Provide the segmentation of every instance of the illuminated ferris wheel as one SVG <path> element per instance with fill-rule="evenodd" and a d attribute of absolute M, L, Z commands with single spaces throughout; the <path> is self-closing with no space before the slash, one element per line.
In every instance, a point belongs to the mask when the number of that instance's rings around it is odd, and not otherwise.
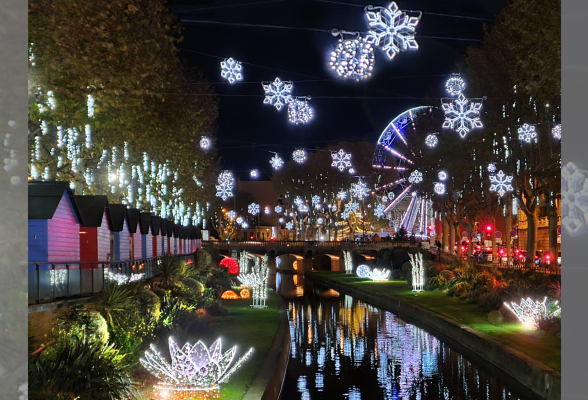
<path fill-rule="evenodd" d="M 419 185 L 422 181 L 422 173 L 415 168 L 410 144 L 410 140 L 414 140 L 414 135 L 409 135 L 410 131 L 414 129 L 416 116 L 432 112 L 433 107 L 419 106 L 408 110 L 400 114 L 391 121 L 379 137 L 374 154 L 372 165 L 378 175 L 377 179 L 376 194 L 384 207 L 384 213 L 390 220 L 390 225 L 395 228 L 404 227 L 408 233 L 419 233 L 426 234 L 428 222 L 432 220 L 432 214 L 431 201 L 419 194 Z M 393 181 L 388 181 L 385 174 L 386 170 L 397 170 L 398 178 Z M 428 142 L 428 138 L 423 137 L 422 140 Z"/>

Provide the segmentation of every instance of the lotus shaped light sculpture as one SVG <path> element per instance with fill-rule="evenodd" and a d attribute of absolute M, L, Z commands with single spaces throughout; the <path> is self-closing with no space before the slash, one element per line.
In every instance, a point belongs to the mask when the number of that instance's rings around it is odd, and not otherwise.
<path fill-rule="evenodd" d="M 561 313 L 561 307 L 555 307 L 550 311 L 547 305 L 547 297 L 545 297 L 543 301 L 544 302 L 534 301 L 529 298 L 521 300 L 520 305 L 513 302 L 509 305 L 508 303 L 504 303 L 505 306 L 514 313 L 521 322 L 523 327 L 529 329 L 536 329 L 538 321 L 555 316 Z M 552 305 L 557 306 L 558 302 L 557 301 Z"/>
<path fill-rule="evenodd" d="M 374 268 L 368 275 L 368 278 L 372 280 L 373 281 L 388 281 L 391 271 L 386 269 L 379 270 L 378 268 Z"/>
<path fill-rule="evenodd" d="M 153 387 L 159 390 L 167 390 L 179 392 L 186 392 L 211 391 L 218 390 L 219 384 L 225 382 L 253 352 L 253 347 L 229 369 L 236 352 L 236 345 L 223 354 L 221 350 L 221 338 L 217 339 L 208 349 L 201 340 L 193 345 L 186 343 L 181 349 L 175 342 L 171 336 L 169 342 L 169 350 L 171 358 L 171 364 L 159 353 L 153 344 L 149 347 L 152 349 L 145 352 L 145 357 L 140 359 L 140 363 L 153 375 L 161 381 Z"/>

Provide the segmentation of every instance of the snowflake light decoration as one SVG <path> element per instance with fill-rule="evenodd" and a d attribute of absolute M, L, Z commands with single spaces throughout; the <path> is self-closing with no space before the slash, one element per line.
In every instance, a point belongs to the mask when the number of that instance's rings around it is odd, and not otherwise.
<path fill-rule="evenodd" d="M 235 211 L 232 210 L 228 212 L 228 217 L 231 219 L 235 219 L 236 215 L 237 215 Z"/>
<path fill-rule="evenodd" d="M 333 159 L 331 166 L 337 168 L 342 172 L 346 169 L 351 167 L 351 153 L 347 153 L 342 149 L 341 149 L 336 153 L 331 153 L 331 155 Z"/>
<path fill-rule="evenodd" d="M 206 150 L 210 149 L 211 145 L 211 141 L 208 137 L 204 136 L 202 136 L 199 143 L 201 149 Z"/>
<path fill-rule="evenodd" d="M 399 9 L 394 1 L 387 8 L 370 6 L 366 7 L 366 14 L 368 21 L 369 29 L 367 37 L 367 41 L 380 47 L 387 55 L 391 61 L 400 51 L 411 49 L 418 50 L 418 44 L 415 39 L 415 29 L 420 20 L 420 12 L 418 17 L 411 17 Z"/>
<path fill-rule="evenodd" d="M 243 229 L 247 229 L 249 226 L 249 225 L 245 220 L 241 225 L 241 226 Z"/>
<path fill-rule="evenodd" d="M 302 213 L 306 213 L 309 212 L 309 207 L 305 204 L 303 203 L 298 205 L 298 211 Z"/>
<path fill-rule="evenodd" d="M 277 77 L 274 82 L 262 82 L 262 86 L 265 92 L 265 97 L 263 103 L 273 105 L 278 111 L 284 106 L 289 103 L 292 98 L 291 94 L 293 86 L 293 82 L 289 81 L 282 81 Z"/>
<path fill-rule="evenodd" d="M 463 93 L 449 103 L 442 102 L 442 107 L 445 113 L 445 120 L 442 126 L 444 128 L 449 128 L 457 131 L 463 139 L 469 131 L 473 129 L 483 127 L 482 123 L 480 120 L 479 115 L 482 104 L 481 102 L 477 103 L 465 98 Z"/>
<path fill-rule="evenodd" d="M 307 156 L 305 150 L 301 149 L 297 149 L 293 152 L 292 157 L 295 162 L 300 164 L 306 161 Z"/>
<path fill-rule="evenodd" d="M 379 218 L 383 218 L 385 215 L 385 211 L 384 213 L 385 207 L 383 204 L 379 204 L 375 207 L 374 211 L 374 215 Z"/>
<path fill-rule="evenodd" d="M 446 81 L 445 87 L 447 92 L 452 96 L 456 96 L 462 93 L 465 88 L 465 83 L 459 74 L 452 74 L 450 78 Z"/>
<path fill-rule="evenodd" d="M 279 170 L 284 164 L 284 163 L 281 157 L 280 158 L 278 154 L 275 154 L 274 157 L 271 158 L 270 163 L 273 169 L 275 170 Z"/>
<path fill-rule="evenodd" d="M 413 291 L 419 292 L 424 290 L 424 275 L 423 258 L 422 253 L 416 253 L 416 256 L 409 252 L 410 263 L 412 267 L 412 279 Z"/>
<path fill-rule="evenodd" d="M 260 208 L 259 204 L 253 203 L 252 203 L 248 205 L 248 210 L 249 214 L 256 215 L 258 215 L 260 212 Z"/>
<path fill-rule="evenodd" d="M 342 214 L 343 219 L 347 219 L 349 215 L 359 210 L 359 203 L 353 201 L 349 201 L 351 202 L 345 204 L 345 208 L 343 213 Z"/>
<path fill-rule="evenodd" d="M 161 381 L 153 387 L 159 390 L 167 390 L 184 394 L 215 391 L 219 390 L 219 384 L 225 382 L 242 364 L 253 352 L 253 347 L 233 365 L 232 369 L 228 369 L 236 353 L 236 345 L 223 354 L 221 350 L 221 338 L 217 339 L 208 349 L 200 340 L 194 346 L 187 342 L 181 349 L 170 336 L 169 341 L 169 350 L 171 358 L 171 366 L 151 343 L 150 350 L 145 351 L 145 357 L 140 359 L 140 364 Z"/>
<path fill-rule="evenodd" d="M 375 269 L 371 270 L 367 277 L 373 281 L 388 281 L 391 271 L 387 269 L 384 269 L 380 270 L 377 268 L 373 268 Z"/>
<path fill-rule="evenodd" d="M 518 128 L 519 140 L 520 140 L 530 144 L 531 140 L 537 137 L 536 128 L 534 125 L 530 125 L 526 123 L 520 127 Z"/>
<path fill-rule="evenodd" d="M 423 181 L 422 173 L 420 171 L 416 170 L 412 172 L 408 179 L 410 183 L 417 184 Z"/>
<path fill-rule="evenodd" d="M 561 138 L 561 124 L 556 124 L 552 129 L 552 134 L 554 138 L 560 140 Z"/>
<path fill-rule="evenodd" d="M 434 182 L 434 190 L 436 194 L 443 195 L 445 192 L 445 185 L 441 182 Z"/>
<path fill-rule="evenodd" d="M 312 119 L 313 115 L 313 109 L 309 106 L 308 101 L 311 97 L 297 97 L 296 99 L 292 99 L 288 104 L 288 118 L 290 123 L 299 124 L 303 124 L 308 122 Z"/>
<path fill-rule="evenodd" d="M 322 198 L 318 195 L 314 195 L 311 200 L 313 205 L 320 205 L 322 201 Z"/>
<path fill-rule="evenodd" d="M 425 143 L 428 147 L 432 148 L 436 146 L 438 143 L 438 139 L 436 135 L 434 134 L 429 134 L 425 139 Z"/>
<path fill-rule="evenodd" d="M 557 306 L 557 301 L 553 303 L 553 310 L 549 311 L 547 304 L 547 297 L 545 297 L 543 301 L 544 302 L 534 301 L 529 298 L 521 300 L 520 305 L 513 302 L 509 305 L 507 302 L 503 304 L 518 317 L 524 328 L 531 329 L 537 329 L 537 323 L 541 320 L 556 316 L 561 313 L 561 308 Z"/>
<path fill-rule="evenodd" d="M 234 183 L 234 178 L 232 174 L 227 171 L 223 171 L 219 176 L 217 181 L 216 188 L 217 192 L 215 197 L 221 197 L 222 200 L 225 201 L 230 197 L 234 197 L 232 192 Z"/>
<path fill-rule="evenodd" d="M 492 173 L 496 172 L 496 164 L 494 163 L 489 163 L 487 167 L 487 171 Z"/>
<path fill-rule="evenodd" d="M 250 171 L 250 177 L 253 178 L 258 178 L 259 176 L 259 171 L 256 169 L 254 169 Z"/>
<path fill-rule="evenodd" d="M 562 221 L 562 225 L 567 232 L 572 235 L 578 235 L 588 223 L 588 171 L 580 169 L 572 162 L 568 162 L 562 169 L 561 176 L 561 186 L 562 208 L 561 213 Z"/>
<path fill-rule="evenodd" d="M 369 195 L 369 190 L 366 184 L 360 179 L 357 184 L 351 184 L 351 188 L 350 191 L 352 195 L 352 197 L 356 198 L 360 200 L 361 200 Z"/>
<path fill-rule="evenodd" d="M 292 230 L 294 227 L 294 225 L 292 221 L 290 221 L 285 224 L 287 225 L 285 225 L 287 230 Z"/>
<path fill-rule="evenodd" d="M 371 269 L 366 265 L 361 265 L 359 266 L 358 266 L 356 271 L 356 275 L 361 278 L 367 278 L 371 272 Z"/>
<path fill-rule="evenodd" d="M 491 186 L 489 190 L 492 192 L 497 192 L 499 196 L 503 196 L 508 192 L 513 191 L 513 188 L 511 184 L 513 177 L 512 175 L 506 175 L 501 169 L 496 175 L 490 175 Z"/>
<path fill-rule="evenodd" d="M 336 48 L 331 52 L 330 63 L 331 68 L 341 77 L 345 79 L 353 79 L 359 81 L 367 79 L 372 76 L 375 62 L 374 50 L 371 44 L 364 38 L 358 36 L 357 38 L 344 40 L 341 36 L 338 42 Z"/>
<path fill-rule="evenodd" d="M 241 71 L 242 69 L 241 62 L 235 60 L 229 57 L 220 63 L 221 67 L 221 77 L 228 80 L 231 84 L 237 81 L 241 81 L 243 79 Z"/>
<path fill-rule="evenodd" d="M 243 224 L 244 220 L 242 217 L 238 217 L 236 220 L 236 221 L 239 225 Z"/>
<path fill-rule="evenodd" d="M 277 206 L 276 206 L 274 210 L 275 210 L 275 212 L 279 214 L 280 213 L 282 213 L 283 209 L 283 207 L 279 205 Z"/>

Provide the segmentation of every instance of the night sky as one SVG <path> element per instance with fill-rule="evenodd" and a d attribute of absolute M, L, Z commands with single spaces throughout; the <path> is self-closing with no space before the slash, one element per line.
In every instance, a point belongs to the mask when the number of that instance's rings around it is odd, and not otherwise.
<path fill-rule="evenodd" d="M 328 32 L 334 28 L 363 32 L 368 30 L 363 6 L 370 4 L 388 7 L 389 1 L 375 2 L 344 0 L 335 4 L 329 1 L 266 0 L 216 1 L 180 1 L 173 8 L 184 29 L 184 41 L 179 44 L 181 57 L 205 75 L 219 95 L 219 113 L 217 135 L 223 168 L 231 170 L 240 178 L 248 179 L 248 171 L 253 168 L 259 169 L 264 177 L 269 177 L 271 152 L 278 152 L 287 160 L 295 148 L 311 149 L 337 140 L 355 138 L 376 142 L 381 132 L 395 116 L 414 106 L 427 105 L 426 96 L 441 92 L 445 81 L 452 72 L 457 72 L 456 63 L 463 61 L 468 46 L 479 43 L 462 39 L 483 39 L 483 23 L 491 24 L 504 4 L 505 0 L 397 1 L 400 10 L 418 10 L 424 12 L 416 30 L 419 50 L 400 52 L 391 62 L 381 49 L 375 49 L 376 64 L 373 77 L 361 83 L 340 79 L 329 67 L 328 58 L 338 39 Z M 309 124 L 293 125 L 287 121 L 287 106 L 278 111 L 272 106 L 263 104 L 264 93 L 260 81 L 273 81 L 276 77 L 294 82 L 293 95 L 310 96 L 314 117 Z M 243 62 L 243 81 L 231 85 L 220 77 L 220 61 L 230 57 Z M 324 31 L 295 30 L 223 25 L 218 23 L 269 25 L 319 29 Z M 340 4 L 358 4 L 362 7 Z"/>

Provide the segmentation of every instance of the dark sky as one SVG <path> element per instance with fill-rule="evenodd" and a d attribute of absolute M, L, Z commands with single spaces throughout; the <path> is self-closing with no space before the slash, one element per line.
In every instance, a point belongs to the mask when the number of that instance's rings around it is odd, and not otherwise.
<path fill-rule="evenodd" d="M 466 39 L 482 39 L 484 22 L 491 23 L 504 4 L 504 0 L 426 0 L 396 1 L 400 9 L 423 11 L 423 15 L 416 30 L 420 50 L 400 52 L 391 62 L 380 49 L 375 49 L 376 64 L 373 77 L 363 83 L 341 80 L 329 68 L 327 58 L 338 39 L 327 32 L 222 25 L 216 22 L 313 28 L 329 31 L 333 28 L 364 32 L 368 29 L 364 8 L 340 3 L 388 6 L 388 1 L 375 2 L 344 0 L 337 4 L 316 0 L 282 0 L 198 1 L 180 0 L 173 8 L 184 28 L 184 40 L 180 45 L 182 58 L 205 74 L 219 95 L 218 145 L 223 161 L 223 168 L 231 170 L 239 177 L 247 179 L 249 170 L 255 168 L 269 176 L 271 151 L 280 152 L 283 158 L 290 158 L 293 150 L 298 147 L 309 149 L 348 137 L 364 138 L 375 143 L 381 132 L 396 115 L 412 107 L 425 104 L 424 98 L 427 93 L 441 91 L 449 74 L 457 71 L 456 63 L 462 61 L 468 46 L 477 43 Z M 293 125 L 287 121 L 287 106 L 278 111 L 272 106 L 263 104 L 264 93 L 260 81 L 272 81 L 277 78 L 294 81 L 293 95 L 310 95 L 315 116 L 309 124 Z M 243 82 L 230 85 L 220 78 L 220 61 L 229 57 L 243 62 Z M 213 21 L 213 25 L 193 21 Z M 468 19 L 451 16 L 473 17 Z"/>

